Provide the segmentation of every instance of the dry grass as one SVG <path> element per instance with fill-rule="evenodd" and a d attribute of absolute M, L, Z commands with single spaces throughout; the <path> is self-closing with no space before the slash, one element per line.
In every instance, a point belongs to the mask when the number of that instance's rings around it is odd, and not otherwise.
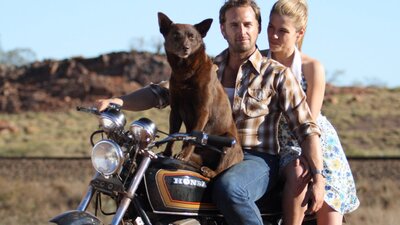
<path fill-rule="evenodd" d="M 16 128 L 16 131 L 4 130 L 0 132 L 0 156 L 21 156 L 72 157 L 89 156 L 91 147 L 89 140 L 90 134 L 98 128 L 97 118 L 92 115 L 72 110 L 65 112 L 29 112 L 18 114 L 0 114 L 0 120 L 6 121 Z M 125 112 L 127 123 L 126 128 L 133 121 L 142 117 L 146 117 L 154 121 L 160 130 L 168 131 L 168 109 L 162 110 L 153 109 L 148 111 L 135 113 L 131 112 Z"/>
<path fill-rule="evenodd" d="M 394 225 L 398 224 L 398 214 L 400 211 L 400 201 L 398 200 L 400 197 L 400 185 L 399 180 L 383 179 L 379 180 L 359 180 L 357 183 L 357 189 L 361 204 L 361 207 L 346 217 L 349 224 L 357 224 L 370 225 L 377 224 Z"/>
<path fill-rule="evenodd" d="M 2 219 L 2 224 L 29 224 L 34 225 L 45 224 L 52 217 L 63 211 L 73 209 L 79 204 L 80 199 L 87 183 L 78 181 L 68 182 L 60 178 L 60 179 L 43 182 L 28 181 L 26 182 L 19 180 L 6 181 L 4 178 L 0 178 L 0 186 L 2 187 L 0 190 L 0 216 Z"/>
<path fill-rule="evenodd" d="M 348 156 L 400 156 L 400 111 L 395 109 L 400 108 L 400 89 L 369 89 L 361 93 L 347 92 L 334 94 L 335 101 L 326 101 L 323 108 L 323 112 L 337 129 L 343 145 Z M 90 151 L 89 136 L 98 126 L 96 117 L 72 109 L 68 111 L 56 112 L 27 112 L 19 114 L 0 114 L 0 121 L 6 121 L 16 128 L 15 133 L 7 130 L 0 131 L 0 156 L 61 156 L 65 157 L 88 156 Z M 154 109 L 143 112 L 125 112 L 127 119 L 127 125 L 134 120 L 144 116 L 153 120 L 161 130 L 168 131 L 168 118 L 169 108 L 162 110 Z"/>
<path fill-rule="evenodd" d="M 61 212 L 68 210 L 75 209 L 80 201 L 84 191 L 85 191 L 93 173 L 93 169 L 90 166 L 90 161 L 86 160 L 76 160 L 72 162 L 63 160 L 50 161 L 38 160 L 28 160 L 23 159 L 19 160 L 1 160 L 0 167 L 0 198 L 0 216 L 2 220 L 1 224 L 24 224 L 39 225 L 48 224 L 48 220 Z"/>
<path fill-rule="evenodd" d="M 25 159 L 19 160 L 9 160 L 1 159 L 0 164 L 0 197 L 0 215 L 2 219 L 1 224 L 23 224 L 38 225 L 49 224 L 48 220 L 62 212 L 76 208 L 92 176 L 93 172 L 89 160 L 29 160 Z M 361 202 L 360 208 L 346 216 L 348 225 L 374 225 L 378 224 L 393 225 L 398 224 L 397 217 L 400 210 L 400 162 L 393 159 L 392 161 L 377 160 L 373 161 L 350 161 L 355 176 L 358 194 Z M 390 168 L 394 170 L 388 172 Z"/>
<path fill-rule="evenodd" d="M 339 136 L 348 156 L 400 156 L 400 111 L 396 109 L 400 108 L 400 89 L 382 89 L 367 89 L 359 93 L 350 92 L 346 93 L 340 93 L 333 96 L 335 100 L 334 103 L 327 101 L 324 103 L 323 112 L 337 129 Z"/>

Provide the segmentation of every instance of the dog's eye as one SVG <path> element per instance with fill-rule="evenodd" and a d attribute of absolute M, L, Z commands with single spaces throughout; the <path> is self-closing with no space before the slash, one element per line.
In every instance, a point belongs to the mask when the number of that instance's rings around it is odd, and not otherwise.
<path fill-rule="evenodd" d="M 181 35 L 178 33 L 174 33 L 173 38 L 176 40 L 180 40 L 181 39 Z"/>
<path fill-rule="evenodd" d="M 192 33 L 190 33 L 186 36 L 190 39 L 193 40 L 195 37 L 196 36 Z"/>

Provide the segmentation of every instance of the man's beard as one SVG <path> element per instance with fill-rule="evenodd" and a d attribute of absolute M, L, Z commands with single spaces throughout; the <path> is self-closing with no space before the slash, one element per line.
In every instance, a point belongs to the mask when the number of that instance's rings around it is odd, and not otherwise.
<path fill-rule="evenodd" d="M 252 49 L 253 47 L 254 46 L 249 43 L 245 43 L 247 44 L 241 44 L 231 45 L 233 48 L 234 52 L 239 53 L 243 53 L 248 51 Z"/>

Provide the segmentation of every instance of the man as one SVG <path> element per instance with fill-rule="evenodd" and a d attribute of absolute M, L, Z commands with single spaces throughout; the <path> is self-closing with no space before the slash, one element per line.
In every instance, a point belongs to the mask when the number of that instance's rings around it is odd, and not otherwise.
<path fill-rule="evenodd" d="M 275 61 L 262 56 L 255 43 L 261 30 L 261 20 L 260 9 L 253 0 L 229 0 L 220 8 L 220 26 L 222 34 L 228 43 L 228 48 L 215 58 L 215 63 L 218 67 L 218 76 L 230 97 L 234 116 L 245 154 L 243 162 L 235 165 L 216 178 L 214 185 L 213 199 L 225 217 L 228 224 L 248 225 L 255 224 L 263 224 L 261 216 L 255 202 L 268 192 L 277 179 L 279 159 L 277 155 L 279 148 L 277 140 L 277 123 L 283 113 L 302 147 L 303 152 L 311 171 L 318 171 L 322 169 L 322 160 L 319 142 L 319 129 L 313 121 L 306 100 L 304 93 L 290 70 Z M 144 110 L 153 107 L 165 107 L 168 103 L 168 91 L 167 86 L 153 84 L 128 95 L 117 98 L 98 100 L 97 107 L 103 111 L 110 102 L 121 104 L 125 110 Z M 311 191 L 311 213 L 316 211 L 322 206 L 324 190 L 324 178 L 316 172 L 313 176 L 313 185 Z"/>

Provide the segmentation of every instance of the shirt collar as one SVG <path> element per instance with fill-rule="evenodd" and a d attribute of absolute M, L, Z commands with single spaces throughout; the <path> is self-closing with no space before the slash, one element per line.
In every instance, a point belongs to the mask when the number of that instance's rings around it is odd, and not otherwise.
<path fill-rule="evenodd" d="M 257 46 L 256 49 L 253 53 L 252 53 L 248 59 L 244 64 L 246 64 L 248 61 L 259 75 L 260 74 L 263 58 L 263 57 L 258 48 Z M 215 65 L 216 63 L 219 67 L 226 64 L 228 60 L 229 55 L 229 51 L 230 50 L 226 49 L 225 50 L 215 57 L 214 61 Z"/>
<path fill-rule="evenodd" d="M 297 47 L 298 46 L 295 46 L 294 53 L 294 57 L 291 65 L 290 68 L 293 74 L 299 82 L 302 80 L 302 65 L 301 54 Z M 271 51 L 269 50 L 268 51 L 267 49 L 266 54 L 269 59 L 272 59 Z"/>
<path fill-rule="evenodd" d="M 259 74 L 261 73 L 261 69 L 263 58 L 258 48 L 257 47 L 253 54 L 249 57 L 248 61 L 252 64 L 253 67 L 257 72 Z"/>

